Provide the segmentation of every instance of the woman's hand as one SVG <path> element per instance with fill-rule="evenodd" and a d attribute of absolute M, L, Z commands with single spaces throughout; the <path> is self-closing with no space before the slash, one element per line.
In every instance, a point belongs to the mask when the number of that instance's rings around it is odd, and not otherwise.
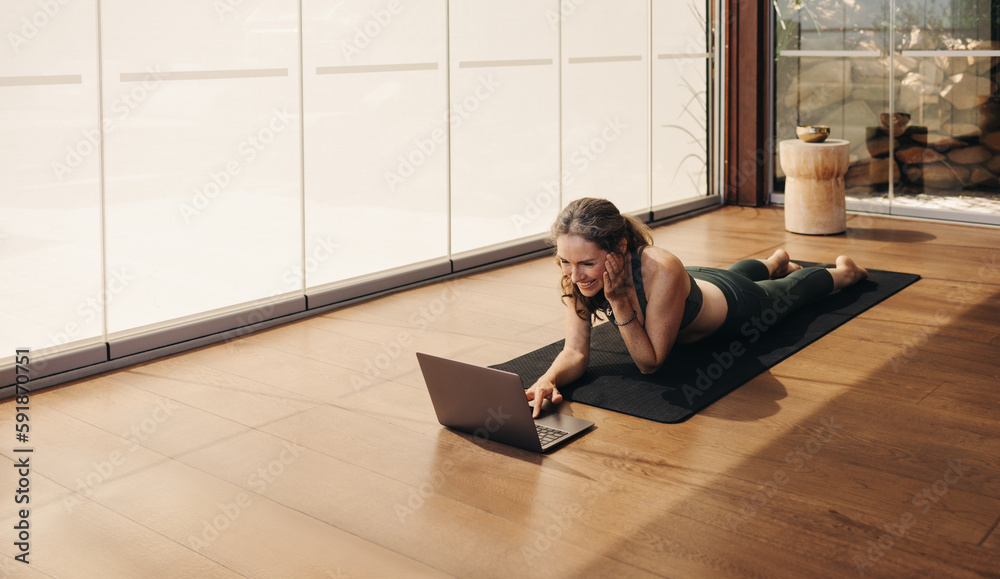
<path fill-rule="evenodd" d="M 532 416 L 536 419 L 539 415 L 541 410 L 542 404 L 545 399 L 550 399 L 553 403 L 557 403 L 561 402 L 563 398 L 553 383 L 543 378 L 538 380 L 537 382 L 525 391 L 528 401 L 534 401 Z"/>
<path fill-rule="evenodd" d="M 633 284 L 632 280 L 631 261 L 627 259 L 625 255 L 616 252 L 608 253 L 605 263 L 605 270 L 603 279 L 604 291 L 605 297 L 613 304 L 617 301 L 629 299 L 629 289 Z"/>

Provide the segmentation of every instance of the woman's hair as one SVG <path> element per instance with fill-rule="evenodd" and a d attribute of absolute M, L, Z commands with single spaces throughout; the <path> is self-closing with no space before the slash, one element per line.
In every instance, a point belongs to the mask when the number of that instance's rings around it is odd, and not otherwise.
<path fill-rule="evenodd" d="M 591 198 L 582 198 L 573 201 L 564 208 L 553 224 L 547 242 L 553 246 L 561 235 L 577 235 L 593 243 L 603 250 L 609 252 L 615 252 L 622 239 L 626 239 L 626 253 L 633 253 L 639 246 L 652 244 L 652 236 L 650 228 L 632 216 L 622 215 L 613 203 L 605 199 Z M 572 297 L 577 305 L 577 314 L 583 319 L 588 319 L 598 311 L 603 302 L 603 294 L 592 298 L 584 296 L 570 277 L 564 274 L 560 282 L 563 293 L 563 299 Z"/>

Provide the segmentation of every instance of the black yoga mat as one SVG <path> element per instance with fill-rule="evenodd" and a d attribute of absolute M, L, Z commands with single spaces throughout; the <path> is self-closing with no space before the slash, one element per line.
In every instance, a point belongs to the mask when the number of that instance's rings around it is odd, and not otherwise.
<path fill-rule="evenodd" d="M 756 326 L 744 326 L 738 334 L 705 340 L 694 344 L 676 345 L 659 372 L 645 375 L 638 371 L 628 352 L 617 328 L 608 322 L 592 330 L 590 364 L 585 374 L 575 382 L 559 389 L 566 399 L 664 423 L 681 422 L 849 320 L 919 279 L 918 275 L 869 269 L 869 278 L 797 311 L 776 325 L 769 327 L 764 319 Z M 546 370 L 563 346 L 563 340 L 493 367 L 519 374 L 527 387 L 534 383 Z"/>

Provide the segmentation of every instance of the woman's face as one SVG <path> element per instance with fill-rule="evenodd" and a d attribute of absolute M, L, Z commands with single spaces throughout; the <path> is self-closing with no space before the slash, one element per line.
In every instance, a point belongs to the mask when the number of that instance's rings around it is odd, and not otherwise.
<path fill-rule="evenodd" d="M 605 262 L 608 252 L 601 249 L 594 243 L 578 235 L 560 235 L 556 241 L 556 252 L 563 274 L 569 277 L 585 297 L 592 297 L 598 294 L 603 288 L 603 277 L 605 270 Z"/>

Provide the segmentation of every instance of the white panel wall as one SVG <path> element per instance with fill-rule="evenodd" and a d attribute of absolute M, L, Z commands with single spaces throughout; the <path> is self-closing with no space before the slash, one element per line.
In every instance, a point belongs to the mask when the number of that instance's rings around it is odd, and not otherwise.
<path fill-rule="evenodd" d="M 548 191 L 559 186 L 559 29 L 550 23 L 559 10 L 556 0 L 506 0 L 502 2 L 485 2 L 474 0 L 453 0 L 450 4 L 450 87 L 452 144 L 451 161 L 452 252 L 459 253 L 547 231 L 558 210 L 558 202 L 539 207 L 535 199 L 552 199 Z"/>
<path fill-rule="evenodd" d="M 306 307 L 305 294 L 342 300 L 346 290 L 448 271 L 450 258 L 468 265 L 469 253 L 545 233 L 560 208 L 578 196 L 606 196 L 630 212 L 707 194 L 707 66 L 704 5 L 676 0 L 502 0 L 173 0 L 9 0 L 0 14 L 6 42 L 0 44 L 0 256 L 0 360 L 17 347 L 44 348 L 92 343 L 98 354 L 136 332 L 130 352 L 190 335 L 144 331 L 271 303 L 282 296 L 283 313 Z"/>
<path fill-rule="evenodd" d="M 246 0 L 234 7 L 225 2 L 137 0 L 102 1 L 103 109 L 106 126 L 105 171 L 107 278 L 127 284 L 108 313 L 108 330 L 112 333 L 303 289 L 295 274 L 302 264 L 298 4 L 295 0 Z"/>
<path fill-rule="evenodd" d="M 626 0 L 618 2 L 583 3 L 566 17 L 562 27 L 562 177 L 564 202 L 581 197 L 603 197 L 612 200 L 623 211 L 635 211 L 649 208 L 649 92 L 648 88 L 649 66 L 649 3 L 644 0 Z"/>
<path fill-rule="evenodd" d="M 448 180 L 447 1 L 403 2 L 399 0 L 312 0 L 304 3 L 304 48 L 305 163 L 307 286 L 312 287 L 439 258 L 448 256 Z"/>
<path fill-rule="evenodd" d="M 652 139 L 651 154 L 652 206 L 657 206 L 709 194 L 709 134 L 708 49 L 706 31 L 708 8 L 705 1 L 669 0 L 652 0 L 651 8 L 652 28 Z"/>
<path fill-rule="evenodd" d="M 45 6 L 34 0 L 5 1 L 0 12 L 0 30 L 4 30 L 0 49 L 0 213 L 0 360 L 13 355 L 15 348 L 28 346 L 37 349 L 84 343 L 101 338 L 104 297 L 101 280 L 100 152 L 96 2 L 83 0 L 64 4 L 52 2 Z"/>

